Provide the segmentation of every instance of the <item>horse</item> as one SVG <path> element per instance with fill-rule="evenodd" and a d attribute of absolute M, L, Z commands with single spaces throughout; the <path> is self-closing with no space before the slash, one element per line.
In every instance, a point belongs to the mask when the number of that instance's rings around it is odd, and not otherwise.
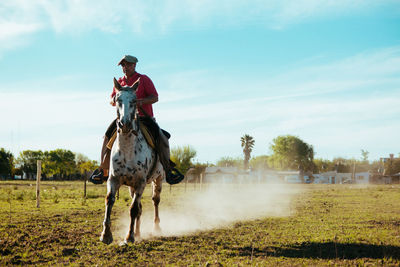
<path fill-rule="evenodd" d="M 130 225 L 124 243 L 133 242 L 140 237 L 140 219 L 142 211 L 141 198 L 147 183 L 152 183 L 152 199 L 154 207 L 154 222 L 153 231 L 158 233 L 161 232 L 158 206 L 160 202 L 160 196 L 162 188 L 162 182 L 165 177 L 165 171 L 154 149 L 146 141 L 144 135 L 139 126 L 139 120 L 137 112 L 136 97 L 136 91 L 140 82 L 139 79 L 131 86 L 121 86 L 114 77 L 114 86 L 117 92 L 115 98 L 117 113 L 117 136 L 111 151 L 109 177 L 107 181 L 107 195 L 105 199 L 105 215 L 103 223 L 103 230 L 101 234 L 100 240 L 107 244 L 112 243 L 113 239 L 111 229 L 111 212 L 115 199 L 115 195 L 121 185 L 128 185 L 132 201 L 130 208 Z"/>

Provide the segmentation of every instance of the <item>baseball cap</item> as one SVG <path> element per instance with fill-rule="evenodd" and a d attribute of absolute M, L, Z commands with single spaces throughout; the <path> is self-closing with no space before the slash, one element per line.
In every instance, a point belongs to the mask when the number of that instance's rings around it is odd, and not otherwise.
<path fill-rule="evenodd" d="M 139 60 L 135 57 L 130 55 L 126 55 L 119 61 L 118 65 L 119 65 L 124 61 L 131 63 L 137 63 L 138 61 Z"/>

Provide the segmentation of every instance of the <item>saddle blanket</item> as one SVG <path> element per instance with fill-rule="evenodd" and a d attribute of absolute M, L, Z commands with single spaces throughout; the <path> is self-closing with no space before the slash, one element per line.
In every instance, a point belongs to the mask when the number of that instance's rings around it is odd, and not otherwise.
<path fill-rule="evenodd" d="M 139 126 L 141 131 L 145 138 L 145 139 L 149 146 L 151 146 L 154 150 L 155 148 L 155 140 L 153 136 L 148 129 L 143 123 L 139 123 Z M 111 150 L 117 136 L 117 130 L 115 129 L 109 141 L 106 146 L 107 146 L 107 148 Z"/>

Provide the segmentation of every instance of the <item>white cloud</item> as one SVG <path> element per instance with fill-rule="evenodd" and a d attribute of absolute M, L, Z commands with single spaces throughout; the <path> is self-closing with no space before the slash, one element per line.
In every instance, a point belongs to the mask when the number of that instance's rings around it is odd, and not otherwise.
<path fill-rule="evenodd" d="M 43 28 L 43 25 L 40 18 L 36 14 L 32 14 L 30 10 L 34 9 L 30 1 L 6 1 L 8 0 L 0 2 L 0 57 L 6 51 L 18 48 L 25 45 L 29 44 L 31 36 L 39 31 Z"/>
<path fill-rule="evenodd" d="M 193 30 L 207 28 L 224 27 L 236 27 L 246 25 L 260 25 L 270 29 L 281 29 L 299 23 L 315 19 L 325 19 L 329 17 L 351 14 L 375 9 L 380 6 L 386 5 L 397 6 L 396 1 L 389 0 L 381 1 L 366 0 L 362 1 L 332 0 L 327 1 L 307 0 L 291 1 L 238 0 L 234 1 L 226 0 L 219 1 L 203 0 L 194 1 L 190 0 L 171 0 L 163 1 L 151 0 L 147 1 L 131 0 L 110 1 L 106 0 L 91 1 L 69 0 L 1 0 L 0 5 L 0 57 L 7 51 L 29 45 L 35 33 L 45 30 L 49 30 L 61 34 L 80 34 L 90 31 L 97 30 L 109 33 L 118 33 L 122 31 L 133 32 L 134 34 L 151 36 L 161 33 L 167 34 L 171 31 L 189 29 Z"/>
<path fill-rule="evenodd" d="M 159 27 L 165 31 L 172 27 L 184 27 L 188 25 L 200 27 L 223 27 L 236 26 L 246 24 L 252 24 L 265 25 L 265 27 L 273 29 L 281 29 L 291 25 L 314 19 L 325 19 L 329 17 L 365 12 L 369 10 L 376 10 L 377 7 L 389 4 L 397 5 L 396 1 L 390 0 L 385 1 L 361 0 L 352 1 L 342 0 L 327 0 L 323 1 L 315 0 L 283 0 L 279 1 L 271 0 L 222 0 L 218 1 L 206 0 L 200 0 L 196 1 L 188 0 L 168 0 L 157 6 L 154 1 L 147 1 L 147 5 L 156 6 L 153 16 Z"/>
<path fill-rule="evenodd" d="M 2 21 L 4 22 L 0 22 L 0 41 L 2 42 L 11 40 L 16 39 L 22 35 L 32 34 L 33 33 L 37 31 L 41 28 L 40 24 L 31 24 L 11 22 L 6 22 Z"/>
<path fill-rule="evenodd" d="M 73 34 L 94 30 L 99 30 L 114 33 L 127 29 L 140 34 L 152 34 L 156 32 L 167 32 L 174 28 L 228 27 L 241 25 L 256 24 L 263 25 L 268 28 L 275 28 L 280 29 L 290 25 L 313 19 L 317 19 L 368 11 L 387 4 L 396 5 L 396 1 L 389 0 L 383 1 L 363 0 L 365 1 L 329 0 L 325 1 L 311 0 L 286 1 L 240 0 L 233 1 L 227 0 L 218 1 L 204 0 L 193 1 L 189 0 L 173 0 L 161 1 L 151 0 L 147 1 L 133 0 L 110 1 L 106 0 L 91 1 L 69 0 L 3 0 L 0 4 L 0 25 L 11 25 L 15 28 L 20 27 L 19 34 L 36 31 L 44 28 L 51 29 L 59 33 L 66 32 Z M 0 31 L 0 36 L 7 37 L 5 33 Z"/>
<path fill-rule="evenodd" d="M 287 0 L 289 1 L 279 1 L 275 7 L 277 12 L 275 12 L 272 14 L 274 18 L 272 23 L 273 27 L 278 29 L 286 26 L 292 24 L 297 23 L 315 18 L 320 18 L 326 16 L 334 16 L 338 13 L 345 13 L 359 9 L 366 5 L 368 1 L 356 1 L 334 0 L 327 0 L 323 1 L 313 0 L 301 0 L 293 1 Z"/>
<path fill-rule="evenodd" d="M 34 33 L 40 30 L 41 26 L 38 24 L 23 24 L 3 22 L 0 21 L 0 58 L 2 57 L 3 53 L 7 51 L 16 49 L 30 44 L 30 36 Z"/>
<path fill-rule="evenodd" d="M 90 1 L 81 1 L 77 0 L 63 1 L 58 1 L 45 0 L 40 1 L 40 5 L 43 9 L 48 17 L 50 26 L 57 32 L 79 33 L 97 29 L 107 32 L 115 33 L 121 31 L 121 21 L 126 19 L 126 10 L 129 10 L 129 6 L 135 5 L 136 1 L 130 2 L 129 4 L 125 2 L 122 6 L 119 1 L 108 1 L 100 0 L 95 3 Z M 135 13 L 132 13 L 129 18 L 137 21 L 139 16 L 135 16 Z"/>

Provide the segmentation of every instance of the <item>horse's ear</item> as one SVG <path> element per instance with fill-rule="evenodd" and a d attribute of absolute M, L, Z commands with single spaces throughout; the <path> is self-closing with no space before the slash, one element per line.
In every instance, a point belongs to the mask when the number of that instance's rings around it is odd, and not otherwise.
<path fill-rule="evenodd" d="M 119 91 L 121 90 L 121 86 L 118 81 L 117 81 L 115 77 L 114 78 L 113 80 L 114 84 L 114 88 Z"/>
<path fill-rule="evenodd" d="M 136 91 L 139 85 L 140 80 L 139 82 L 139 80 L 135 82 L 131 87 L 133 91 Z"/>

